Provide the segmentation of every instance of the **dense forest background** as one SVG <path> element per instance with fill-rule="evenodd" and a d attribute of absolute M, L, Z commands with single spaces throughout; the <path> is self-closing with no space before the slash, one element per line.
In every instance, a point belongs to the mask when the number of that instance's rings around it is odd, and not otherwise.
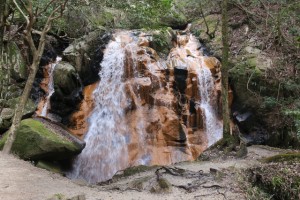
<path fill-rule="evenodd" d="M 169 189 L 176 187 L 183 197 L 203 198 L 193 195 L 202 190 L 206 193 L 202 196 L 213 195 L 226 198 L 227 193 L 235 193 L 249 199 L 299 199 L 300 183 L 299 167 L 300 127 L 300 0 L 228 0 L 228 25 L 224 23 L 224 4 L 227 0 L 38 0 L 0 0 L 0 117 L 0 161 L 3 178 L 0 183 L 0 188 L 10 199 L 14 195 L 21 195 L 20 200 L 35 192 L 44 197 L 54 191 L 77 193 L 85 188 L 87 194 L 95 196 L 95 191 L 90 194 L 91 189 L 102 191 L 109 190 L 109 197 L 117 190 L 123 198 L 126 190 L 143 194 L 155 193 L 171 195 Z M 199 50 L 206 56 L 216 57 L 223 63 L 222 76 L 228 76 L 230 92 L 233 96 L 233 101 L 230 109 L 231 129 L 236 138 L 226 137 L 196 157 L 196 162 L 187 162 L 181 163 L 184 169 L 172 166 L 131 166 L 103 184 L 91 187 L 86 183 L 61 182 L 61 179 L 34 169 L 32 165 L 65 175 L 72 167 L 72 161 L 85 147 L 86 143 L 81 140 L 87 131 L 86 120 L 93 108 L 93 92 L 99 80 L 99 73 L 107 44 L 115 39 L 113 35 L 118 29 L 131 30 L 129 34 L 147 36 L 145 52 L 152 60 L 166 59 L 174 46 L 180 46 L 178 37 L 193 34 L 202 45 Z M 187 71 L 177 73 L 177 86 L 172 86 L 179 100 L 176 105 L 175 123 L 164 120 L 149 121 L 152 140 L 160 125 L 165 123 L 169 126 L 166 132 L 172 143 L 165 142 L 166 148 L 175 147 L 185 154 L 184 147 L 189 145 L 186 135 L 193 135 L 193 127 L 182 138 L 182 128 L 187 120 L 177 117 L 181 115 L 187 118 L 181 106 L 187 80 Z M 40 115 L 36 117 L 41 109 L 39 105 L 49 93 L 48 85 L 53 85 L 54 91 L 45 102 L 50 104 L 50 117 Z M 224 27 L 228 29 L 229 58 L 227 63 L 224 46 Z M 25 165 L 13 157 L 3 154 L 11 152 L 32 164 Z M 195 116 L 195 102 L 187 101 L 189 106 L 187 110 Z M 219 101 L 215 109 L 221 122 L 222 105 Z M 62 60 L 55 69 L 49 66 L 55 62 L 58 55 Z M 124 191 L 117 181 L 127 177 Z M 214 58 L 219 71 L 213 75 L 219 81 L 220 63 Z M 78 124 L 84 133 L 78 134 L 73 132 Z M 137 180 L 131 177 L 142 172 L 146 173 Z M 80 120 L 74 122 L 72 118 L 78 111 Z M 53 69 L 52 84 L 50 82 L 49 68 Z M 164 73 L 169 80 L 170 71 L 167 67 Z M 180 193 L 173 193 L 174 199 L 181 198 Z M 167 176 L 172 176 L 173 183 L 167 181 Z M 82 104 L 89 108 L 80 110 Z M 184 185 L 177 185 L 186 178 Z M 178 91 L 181 83 L 183 92 Z M 127 197 L 134 199 L 130 192 Z M 187 56 L 194 56 L 186 51 Z M 198 117 L 203 119 L 203 112 Z M 207 194 L 212 189 L 215 193 Z M 149 179 L 150 172 L 154 176 Z M 156 157 L 162 157 L 163 152 Z M 285 147 L 280 149 L 271 147 Z"/>

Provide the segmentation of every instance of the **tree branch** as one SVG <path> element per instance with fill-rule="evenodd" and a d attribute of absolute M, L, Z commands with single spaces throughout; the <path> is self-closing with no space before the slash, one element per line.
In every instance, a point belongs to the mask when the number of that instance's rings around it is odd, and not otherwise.
<path fill-rule="evenodd" d="M 18 10 L 22 15 L 25 19 L 27 24 L 29 24 L 29 22 L 30 24 L 29 19 L 25 14 L 16 1 L 17 0 L 13 0 L 14 5 L 15 5 Z"/>

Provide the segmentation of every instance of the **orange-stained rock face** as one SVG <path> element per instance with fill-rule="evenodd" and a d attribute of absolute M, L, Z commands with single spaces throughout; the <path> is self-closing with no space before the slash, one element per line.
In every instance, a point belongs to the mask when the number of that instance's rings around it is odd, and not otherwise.
<path fill-rule="evenodd" d="M 41 89 L 46 93 L 44 94 L 48 94 L 49 92 L 49 87 L 48 87 L 50 80 L 50 72 L 51 64 L 47 65 L 43 68 L 43 75 L 44 77 L 40 84 Z M 37 116 L 41 116 L 42 112 L 43 109 L 47 100 L 46 101 L 46 96 L 44 97 L 42 97 L 39 102 L 38 105 L 36 113 Z"/>
<path fill-rule="evenodd" d="M 208 98 L 207 103 L 213 108 L 212 112 L 216 113 L 215 119 L 212 123 L 221 123 L 221 100 L 220 63 L 216 58 L 203 56 L 199 50 L 200 44 L 195 38 L 190 35 L 179 35 L 175 47 L 171 50 L 167 60 L 162 60 L 158 55 L 155 50 L 149 47 L 149 39 L 146 34 L 141 34 L 135 41 L 130 36 L 125 34 L 117 38 L 121 44 L 130 43 L 125 49 L 124 70 L 124 74 L 122 77 L 127 100 L 124 110 L 125 114 L 126 128 L 129 134 L 127 139 L 128 161 L 128 166 L 143 164 L 156 165 L 164 165 L 187 160 L 194 160 L 208 147 L 211 136 L 208 134 L 213 134 L 213 130 L 207 130 L 210 128 L 206 122 L 210 118 L 206 115 L 203 104 L 204 100 Z M 82 138 L 88 129 L 88 125 L 87 120 L 93 109 L 93 92 L 97 85 L 106 84 L 101 82 L 85 87 L 83 94 L 85 98 L 80 105 L 80 110 L 72 115 L 71 122 L 70 131 L 74 134 Z M 207 93 L 209 97 L 205 97 L 201 96 L 200 79 L 201 73 L 207 73 L 211 74 L 206 81 L 204 78 L 202 85 L 210 87 Z M 232 93 L 230 93 L 230 104 L 232 101 Z M 201 71 L 204 67 L 207 71 Z"/>
<path fill-rule="evenodd" d="M 88 125 L 87 120 L 91 113 L 94 107 L 93 95 L 93 91 L 94 91 L 98 84 L 98 82 L 95 83 L 90 85 L 89 85 L 84 88 L 83 93 L 84 98 L 81 103 L 78 111 L 73 114 L 70 120 L 70 122 L 69 129 L 71 133 L 81 138 L 83 138 L 84 134 L 87 132 L 89 124 Z"/>

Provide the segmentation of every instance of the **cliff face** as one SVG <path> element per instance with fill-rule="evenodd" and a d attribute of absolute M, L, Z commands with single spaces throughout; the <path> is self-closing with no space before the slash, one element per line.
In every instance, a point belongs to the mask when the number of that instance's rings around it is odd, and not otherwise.
<path fill-rule="evenodd" d="M 165 165 L 177 162 L 196 159 L 200 154 L 204 150 L 222 137 L 222 130 L 220 88 L 220 63 L 216 58 L 204 56 L 200 50 L 201 46 L 197 39 L 192 35 L 186 32 L 174 34 L 171 30 L 167 33 L 171 39 L 169 41 L 169 53 L 165 58 L 151 47 L 157 47 L 153 35 L 139 32 L 117 31 L 107 46 L 100 66 L 99 77 L 100 81 L 84 87 L 82 100 L 77 111 L 70 116 L 68 125 L 71 132 L 86 141 L 86 147 L 74 163 L 74 170 L 71 174 L 72 177 L 84 178 L 91 182 L 95 182 L 107 180 L 116 172 L 127 167 L 141 164 L 148 165 Z"/>

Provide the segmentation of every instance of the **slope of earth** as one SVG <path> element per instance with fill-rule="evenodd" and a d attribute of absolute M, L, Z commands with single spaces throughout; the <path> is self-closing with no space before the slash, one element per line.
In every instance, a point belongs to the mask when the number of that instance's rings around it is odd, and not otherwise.
<path fill-rule="evenodd" d="M 107 184 L 90 186 L 78 180 L 73 181 L 54 173 L 34 167 L 31 163 L 20 160 L 12 156 L 5 155 L 0 152 L 0 199 L 11 200 L 17 200 L 30 199 L 41 200 L 52 198 L 56 194 L 61 194 L 69 198 L 77 195 L 84 194 L 86 199 L 90 200 L 111 199 L 185 199 L 237 199 L 246 199 L 246 194 L 241 188 L 235 172 L 239 169 L 255 166 L 260 164 L 259 159 L 285 152 L 285 150 L 267 148 L 262 146 L 252 146 L 248 148 L 248 155 L 243 159 L 229 158 L 225 159 L 221 157 L 212 155 L 208 155 L 211 159 L 207 161 L 185 162 L 174 165 L 170 167 L 155 167 L 129 176 L 119 175 L 119 178 L 113 178 L 111 182 Z"/>

